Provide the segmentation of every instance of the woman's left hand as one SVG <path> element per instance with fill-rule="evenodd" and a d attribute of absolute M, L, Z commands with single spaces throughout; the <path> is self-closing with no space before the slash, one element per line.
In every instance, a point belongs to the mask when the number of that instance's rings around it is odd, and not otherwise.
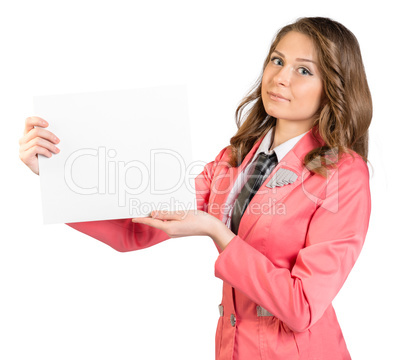
<path fill-rule="evenodd" d="M 189 210 L 185 211 L 153 211 L 150 217 L 141 217 L 131 219 L 135 223 L 142 223 L 159 229 L 167 233 L 172 238 L 190 236 L 209 236 L 216 242 L 219 247 L 223 250 L 230 241 L 235 235 L 232 231 L 225 226 L 220 220 L 205 212 L 200 210 Z"/>

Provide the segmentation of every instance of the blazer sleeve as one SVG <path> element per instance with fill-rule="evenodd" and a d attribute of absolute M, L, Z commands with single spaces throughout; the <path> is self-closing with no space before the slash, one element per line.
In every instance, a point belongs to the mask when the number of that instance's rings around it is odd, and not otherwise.
<path fill-rule="evenodd" d="M 108 245 L 117 251 L 124 252 L 132 251 L 146 248 L 157 244 L 170 238 L 164 231 L 146 225 L 132 222 L 130 218 L 124 219 L 106 220 L 85 222 L 67 223 L 67 225 Z M 210 193 L 210 187 L 215 169 L 218 163 L 226 149 L 221 150 L 215 160 L 205 165 L 203 171 L 197 176 L 195 180 L 197 207 L 200 210 L 206 211 Z"/>
<path fill-rule="evenodd" d="M 265 256 L 238 236 L 232 240 L 218 257 L 215 263 L 215 275 L 242 292 L 255 302 L 273 314 L 296 332 L 304 331 L 316 323 L 323 314 L 341 288 L 355 263 L 363 245 L 368 229 L 371 207 L 371 200 L 369 184 L 369 172 L 366 164 L 361 157 L 347 158 L 331 175 L 326 188 L 310 221 L 306 238 L 305 247 L 299 251 L 294 266 L 290 269 L 277 267 Z"/>
<path fill-rule="evenodd" d="M 85 222 L 67 223 L 65 224 L 71 227 L 108 245 L 119 252 L 125 252 L 143 249 L 157 244 L 170 238 L 164 231 L 143 224 L 133 223 L 130 217 L 126 219 L 106 220 Z"/>

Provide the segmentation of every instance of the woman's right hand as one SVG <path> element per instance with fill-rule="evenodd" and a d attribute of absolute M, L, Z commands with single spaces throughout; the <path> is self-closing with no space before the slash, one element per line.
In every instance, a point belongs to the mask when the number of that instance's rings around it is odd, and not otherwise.
<path fill-rule="evenodd" d="M 47 157 L 52 157 L 52 152 L 56 154 L 61 151 L 54 144 L 58 144 L 60 140 L 52 133 L 45 129 L 33 127 L 35 126 L 46 127 L 49 125 L 43 118 L 33 116 L 26 118 L 25 123 L 24 135 L 20 138 L 19 142 L 20 146 L 19 153 L 20 158 L 35 174 L 39 175 L 38 153 Z"/>

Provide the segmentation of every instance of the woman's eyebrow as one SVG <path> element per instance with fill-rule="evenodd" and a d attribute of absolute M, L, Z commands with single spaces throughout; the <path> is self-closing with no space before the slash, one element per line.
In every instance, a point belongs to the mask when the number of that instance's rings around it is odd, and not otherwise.
<path fill-rule="evenodd" d="M 298 61 L 304 62 L 302 61 L 314 63 L 316 65 L 318 64 L 314 61 L 310 59 L 300 58 L 295 59 Z M 275 50 L 273 51 L 277 53 L 284 58 L 286 58 L 286 56 L 282 53 L 277 50 Z"/>

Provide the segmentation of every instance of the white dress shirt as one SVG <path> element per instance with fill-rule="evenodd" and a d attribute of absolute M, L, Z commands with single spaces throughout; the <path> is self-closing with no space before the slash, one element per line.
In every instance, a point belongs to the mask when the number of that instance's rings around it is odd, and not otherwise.
<path fill-rule="evenodd" d="M 296 144 L 308 131 L 302 134 L 290 139 L 283 143 L 277 146 L 273 150 L 269 150 L 272 144 L 275 127 L 272 127 L 265 136 L 251 161 L 247 164 L 243 171 L 239 174 L 233 187 L 227 199 L 224 209 L 225 212 L 222 220 L 228 228 L 230 228 L 231 218 L 232 213 L 235 202 L 241 190 L 247 181 L 250 175 L 253 173 L 257 158 L 259 153 L 263 152 L 270 155 L 275 152 L 279 163 L 285 156 Z M 269 176 L 269 173 L 266 173 L 264 179 Z"/>

